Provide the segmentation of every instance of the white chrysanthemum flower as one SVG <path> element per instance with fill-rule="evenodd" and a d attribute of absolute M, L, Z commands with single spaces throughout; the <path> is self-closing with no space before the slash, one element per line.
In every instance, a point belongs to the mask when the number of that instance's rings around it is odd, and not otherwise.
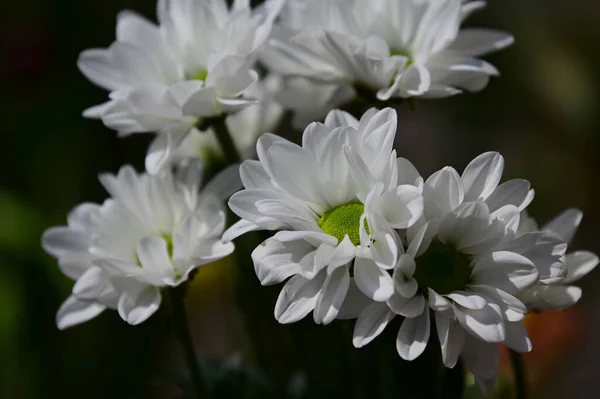
<path fill-rule="evenodd" d="M 514 296 L 538 282 L 539 272 L 534 261 L 523 255 L 528 250 L 539 254 L 545 249 L 547 263 L 556 263 L 560 254 L 553 255 L 553 248 L 537 235 L 517 237 L 520 213 L 532 200 L 533 194 L 527 181 L 512 180 L 499 185 L 505 161 L 498 153 L 490 152 L 481 155 L 469 163 L 461 177 L 453 168 L 447 167 L 432 175 L 423 185 L 424 215 L 422 220 L 406 232 L 407 249 L 394 270 L 395 294 L 385 303 L 373 303 L 363 310 L 356 323 L 353 342 L 359 348 L 378 336 L 397 314 L 405 317 L 397 338 L 397 351 L 403 359 L 412 360 L 421 355 L 429 341 L 431 313 L 434 317 L 444 363 L 448 367 L 454 367 L 460 355 L 483 388 L 494 381 L 498 366 L 497 343 L 502 342 L 516 351 L 525 352 L 531 350 L 531 343 L 521 321 L 527 312 L 527 307 Z M 410 180 L 420 179 L 414 166 L 412 175 L 405 176 Z M 560 240 L 547 237 L 556 246 L 560 246 Z M 411 170 L 410 163 L 404 159 L 405 171 Z M 542 263 L 541 256 L 535 262 Z"/>
<path fill-rule="evenodd" d="M 79 57 L 78 65 L 83 74 L 92 82 L 110 91 L 110 101 L 85 111 L 84 116 L 102 119 L 106 125 L 118 131 L 121 136 L 144 132 L 157 132 L 162 139 L 154 143 L 152 159 L 147 162 L 147 170 L 154 174 L 161 166 L 160 161 L 182 141 L 191 128 L 204 118 L 230 113 L 249 105 L 252 101 L 242 96 L 258 78 L 256 72 L 252 70 L 259 52 L 271 32 L 273 20 L 282 6 L 282 0 L 271 0 L 258 10 L 251 10 L 248 0 L 236 0 L 230 10 L 224 0 L 197 1 L 193 0 L 159 0 L 157 10 L 159 26 L 130 11 L 120 12 L 117 22 L 117 40 L 107 49 L 93 49 L 84 51 Z"/>
<path fill-rule="evenodd" d="M 245 95 L 258 99 L 258 103 L 252 104 L 237 112 L 227 116 L 225 122 L 234 143 L 242 159 L 249 159 L 256 156 L 256 142 L 259 136 L 268 131 L 273 131 L 281 121 L 284 113 L 284 107 L 275 98 L 281 90 L 281 78 L 271 75 L 258 82 L 248 89 Z M 194 128 L 188 135 L 171 153 L 169 163 L 175 164 L 183 159 L 192 158 L 198 158 L 208 163 L 215 158 L 222 158 L 224 155 L 217 139 L 215 131 L 211 128 L 206 131 L 202 132 Z M 159 135 L 150 147 L 149 153 L 152 153 L 155 146 L 160 146 L 161 137 Z"/>
<path fill-rule="evenodd" d="M 423 205 L 420 190 L 416 186 L 398 184 L 399 171 L 393 145 L 397 123 L 395 110 L 390 109 L 379 111 L 371 109 L 358 121 L 346 112 L 332 111 L 323 123 L 311 123 L 303 133 L 302 147 L 269 133 L 261 137 L 257 145 L 259 161 L 247 161 L 242 164 L 240 172 L 245 189 L 233 195 L 229 202 L 230 207 L 241 219 L 223 237 L 230 239 L 252 230 L 281 230 L 256 248 L 252 255 L 257 275 L 263 285 L 278 283 L 290 278 L 282 289 L 275 308 L 275 317 L 282 323 L 295 322 L 314 310 L 314 322 L 327 324 L 335 318 L 347 294 L 352 270 L 357 287 L 366 295 L 376 301 L 386 301 L 393 294 L 393 280 L 388 270 L 395 266 L 402 247 L 394 229 L 410 227 L 421 215 Z"/>
<path fill-rule="evenodd" d="M 486 87 L 490 76 L 498 75 L 496 68 L 478 57 L 508 46 L 514 41 L 510 34 L 486 29 L 460 29 L 463 20 L 473 12 L 486 4 L 482 1 L 440 0 L 303 0 L 287 3 L 264 60 L 271 69 L 284 75 L 303 76 L 316 80 L 352 85 L 359 90 L 375 91 L 378 99 L 384 101 L 394 97 L 407 98 L 416 96 L 430 98 L 447 97 L 464 91 L 477 91 Z"/>
<path fill-rule="evenodd" d="M 594 269 L 599 263 L 599 257 L 590 251 L 574 251 L 567 254 L 560 259 L 565 264 L 567 273 L 564 278 L 551 281 L 541 281 L 535 286 L 527 290 L 520 295 L 520 299 L 525 303 L 530 311 L 537 311 L 558 310 L 570 307 L 576 304 L 582 296 L 582 289 L 571 284 L 582 278 Z M 582 212 L 576 209 L 568 209 L 544 226 L 541 230 L 555 234 L 566 243 L 570 243 L 580 223 L 583 216 Z M 526 214 L 522 214 L 520 228 L 525 232 L 537 230 L 537 223 Z"/>
<path fill-rule="evenodd" d="M 218 179 L 212 180 L 205 189 L 199 192 L 202 168 L 193 162 L 179 169 L 177 176 L 166 172 L 158 176 L 139 175 L 129 166 L 122 167 L 118 175 L 101 175 L 100 180 L 112 197 L 101 205 L 85 203 L 75 208 L 68 216 L 68 226 L 50 228 L 43 234 L 42 247 L 57 259 L 62 272 L 77 281 L 70 296 L 59 309 L 56 320 L 59 328 L 63 329 L 89 320 L 107 308 L 117 309 L 121 317 L 130 324 L 140 324 L 157 310 L 161 302 L 160 288 L 176 286 L 187 280 L 190 273 L 194 269 L 222 258 L 233 252 L 233 244 L 220 242 L 225 226 L 225 209 L 222 201 L 233 189 L 230 185 L 237 180 L 234 175 L 238 170 L 229 169 Z"/>

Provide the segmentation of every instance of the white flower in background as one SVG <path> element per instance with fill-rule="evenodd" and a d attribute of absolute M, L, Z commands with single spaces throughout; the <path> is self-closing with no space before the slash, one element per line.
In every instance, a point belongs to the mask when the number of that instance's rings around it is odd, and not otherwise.
<path fill-rule="evenodd" d="M 122 167 L 118 175 L 101 175 L 100 180 L 112 197 L 101 205 L 85 203 L 77 207 L 68 215 L 68 226 L 50 228 L 43 234 L 42 247 L 57 259 L 62 272 L 76 281 L 72 294 L 63 304 L 57 314 L 57 326 L 62 329 L 90 320 L 107 308 L 117 309 L 123 320 L 135 325 L 144 321 L 157 310 L 161 302 L 160 288 L 176 286 L 187 280 L 190 273 L 194 269 L 222 258 L 233 252 L 233 244 L 220 242 L 225 226 L 225 210 L 222 200 L 238 187 L 237 169 L 230 168 L 209 183 L 205 189 L 199 192 L 202 169 L 199 163 L 191 162 L 177 170 L 177 176 L 166 172 L 158 176 L 139 175 L 129 166 Z"/>
<path fill-rule="evenodd" d="M 354 96 L 354 92 L 349 86 L 332 83 L 315 82 L 305 78 L 299 77 L 288 77 L 282 79 L 280 90 L 276 93 L 275 98 L 285 109 L 290 110 L 293 114 L 292 124 L 294 128 L 302 130 L 311 122 L 317 120 L 323 120 L 329 111 L 338 107 L 352 100 Z"/>
<path fill-rule="evenodd" d="M 376 301 L 385 301 L 393 294 L 393 282 L 389 270 L 396 265 L 402 246 L 394 229 L 410 227 L 421 216 L 423 204 L 419 189 L 415 185 L 398 185 L 399 170 L 393 144 L 397 126 L 396 113 L 391 108 L 380 111 L 371 109 L 358 121 L 345 112 L 331 111 L 323 123 L 311 123 L 303 133 L 302 147 L 270 134 L 263 135 L 257 143 L 258 161 L 247 161 L 242 164 L 240 172 L 245 189 L 233 195 L 229 202 L 230 209 L 242 219 L 226 232 L 223 239 L 231 239 L 252 230 L 280 230 L 275 235 L 256 248 L 252 255 L 257 275 L 263 285 L 275 284 L 290 278 L 282 289 L 275 308 L 275 318 L 283 324 L 298 321 L 312 311 L 315 322 L 327 324 L 336 317 L 349 289 L 352 269 L 356 286 L 367 296 Z"/>
<path fill-rule="evenodd" d="M 438 0 L 302 0 L 287 3 L 263 61 L 273 70 L 285 76 L 303 76 L 317 81 L 334 82 L 377 93 L 376 98 L 385 101 L 395 97 L 405 98 L 412 97 L 438 98 L 454 95 L 464 90 L 477 91 L 486 87 L 490 76 L 499 75 L 495 67 L 477 57 L 505 48 L 514 41 L 509 34 L 487 29 L 460 29 L 462 22 L 474 11 L 486 5 L 484 1 Z"/>
<path fill-rule="evenodd" d="M 281 78 L 271 75 L 258 82 L 248 89 L 245 95 L 259 99 L 258 103 L 252 104 L 237 112 L 227 116 L 225 122 L 231 136 L 242 159 L 249 159 L 256 156 L 256 142 L 259 136 L 266 132 L 275 130 L 279 124 L 284 114 L 284 107 L 274 98 L 281 91 Z M 206 164 L 215 158 L 223 158 L 223 152 L 218 142 L 215 131 L 211 128 L 202 132 L 193 128 L 184 140 L 175 147 L 170 156 L 169 163 L 175 164 L 184 159 L 191 158 L 200 158 Z M 149 154 L 153 152 L 153 146 L 160 146 L 161 137 L 158 136 L 150 147 Z"/>
<path fill-rule="evenodd" d="M 259 100 L 259 103 L 252 104 L 237 112 L 227 116 L 225 123 L 242 159 L 250 159 L 256 156 L 256 142 L 259 136 L 267 132 L 274 131 L 282 120 L 286 110 L 293 112 L 292 125 L 297 129 L 303 130 L 311 121 L 323 119 L 330 110 L 343 103 L 351 100 L 353 93 L 351 89 L 334 84 L 319 84 L 304 78 L 290 78 L 284 79 L 276 74 L 270 74 L 250 87 L 244 95 Z M 184 140 L 172 151 L 169 162 L 174 163 L 186 158 L 199 158 L 207 162 L 224 156 L 217 139 L 215 131 L 211 128 L 202 132 L 194 127 Z M 162 137 L 158 136 L 150 147 L 149 154 L 154 152 L 154 145 L 161 145 Z"/>
<path fill-rule="evenodd" d="M 253 68 L 260 50 L 270 34 L 273 21 L 282 6 L 282 0 L 267 1 L 261 8 L 252 11 L 248 0 L 236 0 L 229 10 L 225 0 L 198 1 L 194 0 L 159 0 L 157 10 L 159 26 L 130 11 L 120 12 L 117 22 L 117 40 L 107 49 L 93 49 L 84 51 L 79 57 L 78 65 L 83 74 L 92 82 L 110 91 L 110 101 L 86 110 L 84 116 L 100 119 L 123 136 L 135 133 L 154 132 L 159 134 L 160 140 L 155 142 L 146 165 L 148 172 L 156 173 L 172 151 L 202 118 L 218 116 L 238 110 L 253 102 L 242 96 L 259 77 Z"/>
<path fill-rule="evenodd" d="M 386 302 L 372 303 L 362 311 L 355 325 L 353 344 L 360 348 L 379 335 L 397 314 L 405 317 L 397 337 L 397 351 L 405 360 L 413 360 L 422 354 L 430 338 L 430 320 L 434 319 L 445 366 L 453 368 L 460 355 L 483 389 L 494 381 L 498 367 L 497 343 L 502 342 L 516 351 L 523 352 L 531 350 L 531 343 L 521 321 L 527 312 L 527 307 L 514 296 L 538 282 L 539 272 L 534 262 L 521 254 L 527 248 L 532 250 L 540 246 L 548 251 L 546 258 L 548 263 L 555 263 L 560 255 L 552 256 L 552 249 L 536 236 L 519 238 L 519 250 L 509 250 L 516 245 L 520 213 L 532 200 L 533 194 L 526 180 L 512 180 L 499 185 L 504 165 L 503 159 L 498 153 L 490 152 L 481 155 L 472 161 L 461 176 L 449 166 L 433 174 L 423 185 L 424 217 L 406 232 L 407 253 L 400 257 L 393 273 L 395 292 Z M 421 178 L 408 161 L 402 160 L 408 181 L 416 181 Z M 549 238 L 557 247 L 561 240 Z"/>
<path fill-rule="evenodd" d="M 570 307 L 577 303 L 582 295 L 582 289 L 571 284 L 585 276 L 598 265 L 599 259 L 596 255 L 588 251 L 574 251 L 567 254 L 560 259 L 565 264 L 567 273 L 564 278 L 549 282 L 541 282 L 521 294 L 520 298 L 527 306 L 530 311 L 539 311 L 558 310 Z M 555 234 L 567 243 L 570 243 L 580 223 L 583 216 L 582 212 L 576 209 L 568 209 L 544 226 L 541 230 Z M 537 222 L 523 213 L 520 227 L 526 231 L 537 230 Z"/>

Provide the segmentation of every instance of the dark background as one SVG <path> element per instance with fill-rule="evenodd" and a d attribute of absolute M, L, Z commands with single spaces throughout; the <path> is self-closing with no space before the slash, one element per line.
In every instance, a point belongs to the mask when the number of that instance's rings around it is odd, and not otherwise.
<path fill-rule="evenodd" d="M 100 171 L 116 172 L 123 163 L 131 163 L 141 170 L 149 134 L 120 140 L 99 122 L 81 118 L 82 109 L 104 101 L 107 93 L 86 81 L 75 66 L 78 53 L 87 48 L 108 46 L 114 38 L 116 12 L 128 8 L 154 19 L 154 0 L 24 0 L 0 4 L 0 95 L 1 101 L 0 144 L 0 398 L 128 398 L 175 397 L 179 390 L 171 381 L 182 378 L 178 348 L 170 337 L 164 308 L 140 327 L 130 327 L 109 311 L 90 322 L 60 333 L 55 327 L 54 314 L 69 293 L 73 282 L 59 273 L 54 261 L 40 249 L 40 235 L 46 227 L 65 223 L 66 213 L 81 201 L 102 201 L 106 195 L 96 179 Z M 487 58 L 503 72 L 483 93 L 420 103 L 416 112 L 404 107 L 399 110 L 398 153 L 412 160 L 424 176 L 449 164 L 460 170 L 475 156 L 487 150 L 499 150 L 506 159 L 505 179 L 517 177 L 529 179 L 537 193 L 529 212 L 542 223 L 568 207 L 581 208 L 585 216 L 572 248 L 598 251 L 600 139 L 600 3 L 594 0 L 492 0 L 486 9 L 469 20 L 467 25 L 488 27 L 513 32 L 517 43 L 507 50 Z M 545 398 L 600 398 L 600 339 L 600 294 L 596 288 L 600 274 L 597 270 L 582 282 L 584 297 L 576 309 L 529 319 L 535 348 L 529 359 L 533 386 Z M 235 305 L 235 268 L 231 260 L 202 269 L 192 286 L 188 302 L 197 344 L 202 354 L 236 364 L 233 355 L 243 348 L 250 363 L 258 357 L 242 327 L 246 316 Z M 254 320 L 276 335 L 284 333 L 272 321 Z M 258 298 L 246 297 L 244 303 L 271 307 L 275 302 L 259 305 Z M 258 287 L 258 282 L 249 278 L 242 283 Z M 275 351 L 267 351 L 267 356 L 284 356 Z M 291 385 L 302 381 L 296 374 Z"/>

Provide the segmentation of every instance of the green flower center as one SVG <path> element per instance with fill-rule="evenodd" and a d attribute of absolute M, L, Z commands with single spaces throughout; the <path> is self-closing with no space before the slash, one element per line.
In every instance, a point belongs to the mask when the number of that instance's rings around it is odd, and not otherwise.
<path fill-rule="evenodd" d="M 349 203 L 337 207 L 327 211 L 322 215 L 318 221 L 319 227 L 327 234 L 336 237 L 340 243 L 347 234 L 353 245 L 360 245 L 360 221 L 361 217 L 364 212 L 364 205 L 360 203 Z M 369 228 L 365 219 L 365 229 L 369 234 Z"/>
<path fill-rule="evenodd" d="M 167 245 L 167 252 L 169 256 L 169 258 L 172 258 L 173 256 L 173 240 L 172 235 L 167 233 L 162 233 L 161 236 L 165 241 Z"/>
<path fill-rule="evenodd" d="M 203 69 L 198 72 L 194 74 L 189 77 L 189 80 L 196 80 L 205 81 L 207 77 L 208 73 L 208 71 L 207 69 Z"/>
<path fill-rule="evenodd" d="M 173 238 L 171 234 L 167 233 L 162 233 L 161 236 L 165 241 L 167 245 L 167 251 L 168 255 L 172 260 L 173 254 Z M 182 275 L 179 269 L 175 268 L 174 267 L 174 271 L 175 279 L 178 280 L 182 278 Z"/>
<path fill-rule="evenodd" d="M 416 270 L 414 276 L 422 293 L 426 294 L 429 287 L 439 294 L 448 294 L 454 291 L 463 290 L 470 280 L 472 269 L 470 256 L 460 252 L 453 246 L 448 244 L 443 244 L 438 241 L 433 241 L 427 251 L 421 256 L 416 259 Z"/>
<path fill-rule="evenodd" d="M 414 63 L 413 57 L 411 55 L 408 51 L 397 50 L 395 49 L 391 49 L 390 51 L 390 55 L 393 56 L 402 56 L 408 58 L 408 60 L 406 66 L 407 67 L 408 67 Z"/>

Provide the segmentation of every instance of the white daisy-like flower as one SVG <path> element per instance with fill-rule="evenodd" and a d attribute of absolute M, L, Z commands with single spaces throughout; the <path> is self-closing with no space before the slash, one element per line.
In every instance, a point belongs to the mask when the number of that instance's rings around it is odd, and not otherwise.
<path fill-rule="evenodd" d="M 520 299 L 525 303 L 530 311 L 539 311 L 558 310 L 570 307 L 576 304 L 582 296 L 582 289 L 572 284 L 591 272 L 599 263 L 599 257 L 590 251 L 581 250 L 568 253 L 560 259 L 566 267 L 566 274 L 565 278 L 548 281 L 541 281 L 535 286 L 527 290 L 520 295 Z M 566 243 L 570 243 L 580 223 L 583 216 L 582 212 L 576 209 L 568 209 L 545 225 L 540 230 L 555 234 Z M 522 214 L 520 227 L 525 232 L 537 230 L 537 223 L 526 214 Z"/>
<path fill-rule="evenodd" d="M 487 29 L 460 29 L 462 23 L 472 12 L 485 6 L 484 1 L 438 0 L 301 0 L 288 3 L 281 15 L 281 20 L 270 42 L 266 62 L 271 69 L 284 75 L 302 76 L 319 81 L 333 82 L 354 86 L 359 92 L 376 93 L 377 99 L 385 101 L 395 97 L 403 98 L 414 97 L 437 98 L 454 95 L 463 91 L 478 91 L 486 86 L 490 77 L 498 75 L 496 68 L 477 57 L 505 48 L 514 41 L 510 34 Z"/>
<path fill-rule="evenodd" d="M 529 250 L 538 254 L 546 248 L 546 263 L 556 263 L 561 254 L 553 248 L 561 245 L 560 240 L 547 237 L 552 246 L 535 234 L 517 238 L 520 213 L 532 200 L 533 194 L 527 181 L 512 180 L 499 185 L 504 163 L 500 153 L 490 152 L 481 155 L 472 161 L 461 176 L 450 166 L 435 173 L 423 183 L 424 216 L 416 225 L 406 231 L 406 253 L 400 257 L 393 274 L 395 293 L 384 303 L 373 303 L 363 310 L 355 325 L 353 344 L 358 347 L 364 346 L 381 333 L 389 322 L 398 314 L 405 317 L 397 337 L 397 351 L 403 359 L 412 360 L 421 355 L 430 339 L 430 320 L 434 319 L 445 366 L 453 368 L 460 355 L 465 364 L 474 374 L 480 387 L 484 389 L 494 382 L 498 367 L 497 343 L 501 342 L 519 352 L 531 351 L 531 343 L 521 321 L 527 312 L 527 308 L 515 295 L 537 283 L 540 274 L 536 263 L 522 254 Z M 409 181 L 420 178 L 414 166 Z M 405 170 L 411 170 L 410 163 L 404 159 Z"/>
<path fill-rule="evenodd" d="M 394 229 L 410 227 L 422 214 L 423 202 L 419 189 L 414 185 L 398 185 L 399 170 L 393 145 L 397 123 L 395 110 L 389 109 L 379 111 L 371 109 L 359 121 L 345 112 L 333 111 L 326 116 L 325 123 L 311 123 L 303 133 L 302 147 L 269 133 L 261 137 L 257 143 L 258 161 L 247 161 L 242 164 L 240 172 L 245 189 L 233 195 L 229 202 L 230 209 L 242 219 L 225 234 L 224 239 L 231 239 L 252 230 L 280 230 L 275 235 L 256 248 L 252 255 L 257 275 L 263 285 L 279 283 L 289 278 L 282 290 L 275 308 L 275 318 L 282 323 L 296 322 L 312 311 L 315 322 L 327 324 L 336 317 L 348 291 L 352 272 L 357 286 L 367 296 L 376 301 L 386 301 L 393 293 L 393 281 L 389 271 L 396 265 L 401 245 Z"/>
<path fill-rule="evenodd" d="M 151 173 L 157 172 L 168 155 L 202 119 L 230 113 L 249 105 L 253 101 L 242 96 L 259 77 L 253 68 L 260 50 L 270 34 L 273 21 L 282 6 L 282 0 L 270 0 L 257 10 L 251 10 L 248 0 L 236 0 L 229 10 L 225 0 L 198 1 L 194 0 L 159 0 L 157 10 L 159 26 L 130 11 L 120 12 L 117 21 L 117 40 L 107 49 L 92 49 L 82 52 L 78 61 L 79 68 L 90 81 L 110 91 L 110 101 L 86 110 L 84 116 L 100 119 L 123 136 L 135 133 L 157 132 L 162 139 L 155 142 L 146 166 Z"/>
<path fill-rule="evenodd" d="M 258 82 L 248 89 L 245 95 L 258 99 L 258 103 L 252 104 L 237 112 L 227 116 L 225 122 L 232 139 L 242 159 L 249 159 L 256 156 L 256 142 L 259 136 L 268 131 L 273 131 L 280 123 L 285 111 L 283 105 L 276 101 L 276 97 L 281 90 L 281 78 L 271 75 Z M 217 139 L 215 130 L 211 128 L 202 132 L 194 127 L 184 140 L 175 147 L 167 161 L 171 164 L 176 164 L 186 158 L 199 158 L 206 164 L 216 159 L 224 158 L 223 151 Z M 153 148 L 160 145 L 161 137 L 157 136 L 154 143 L 150 145 L 149 154 L 153 152 Z"/>
<path fill-rule="evenodd" d="M 133 325 L 143 322 L 157 310 L 161 302 L 161 288 L 174 287 L 187 280 L 192 270 L 232 254 L 234 247 L 232 243 L 222 243 L 221 236 L 225 227 L 225 211 L 223 199 L 238 187 L 234 173 L 238 170 L 229 169 L 199 192 L 202 169 L 199 163 L 191 162 L 178 170 L 176 175 L 165 173 L 157 176 L 139 175 L 129 166 L 122 167 L 118 175 L 101 175 L 100 180 L 112 197 L 101 205 L 86 203 L 78 206 L 68 215 L 68 226 L 50 228 L 43 234 L 42 247 L 57 259 L 62 272 L 76 281 L 71 295 L 59 309 L 56 319 L 58 327 L 62 329 L 90 320 L 107 308 L 116 309 L 124 320 Z"/>

